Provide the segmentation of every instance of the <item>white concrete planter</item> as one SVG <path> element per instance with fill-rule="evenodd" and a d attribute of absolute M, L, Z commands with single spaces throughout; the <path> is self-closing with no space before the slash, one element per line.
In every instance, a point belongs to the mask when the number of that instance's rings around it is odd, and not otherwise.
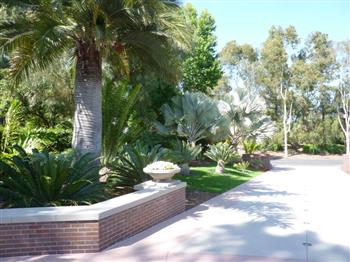
<path fill-rule="evenodd" d="M 173 176 L 181 171 L 180 167 L 170 162 L 162 161 L 158 161 L 148 165 L 144 168 L 143 167 L 143 172 L 149 175 L 153 178 L 153 180 L 157 182 L 161 182 L 170 181 Z"/>
<path fill-rule="evenodd" d="M 181 169 L 179 168 L 167 170 L 153 170 L 145 168 L 143 170 L 144 172 L 152 177 L 154 181 L 158 182 L 163 181 L 170 181 L 173 176 L 181 171 Z"/>

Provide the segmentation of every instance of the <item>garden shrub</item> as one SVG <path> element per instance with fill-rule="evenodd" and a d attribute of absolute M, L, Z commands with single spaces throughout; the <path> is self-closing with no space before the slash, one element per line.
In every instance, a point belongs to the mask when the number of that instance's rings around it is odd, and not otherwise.
<path fill-rule="evenodd" d="M 322 153 L 322 148 L 320 146 L 312 144 L 304 144 L 302 147 L 304 153 L 309 154 L 318 154 Z"/>
<path fill-rule="evenodd" d="M 255 143 L 255 141 L 249 139 L 245 139 L 247 140 L 244 140 L 243 144 L 244 150 L 246 154 L 252 154 L 257 150 L 259 149 L 259 145 Z"/>
<path fill-rule="evenodd" d="M 346 151 L 346 149 L 344 145 L 338 144 L 327 144 L 323 145 L 311 144 L 304 144 L 302 147 L 304 153 L 309 154 L 324 154 L 328 153 L 329 154 L 344 154 Z"/>
<path fill-rule="evenodd" d="M 54 154 L 45 149 L 40 152 L 34 149 L 32 154 L 26 153 L 21 147 L 14 147 L 19 154 L 7 159 L 0 160 L 0 170 L 3 174 L 0 178 L 0 193 L 3 197 L 5 207 L 35 207 L 50 206 L 73 205 L 90 204 L 106 198 L 103 188 L 103 184 L 99 182 L 99 165 L 95 158 L 90 154 L 85 154 L 79 157 L 76 152 L 72 151 L 68 153 Z"/>
<path fill-rule="evenodd" d="M 208 150 L 205 154 L 207 157 L 217 162 L 217 166 L 215 172 L 218 173 L 224 173 L 225 168 L 225 164 L 229 163 L 231 161 L 238 156 L 237 151 L 236 153 L 234 149 L 232 146 L 225 142 L 220 142 L 214 145 L 210 145 Z"/>
<path fill-rule="evenodd" d="M 233 166 L 233 168 L 243 171 L 247 170 L 249 167 L 250 163 L 247 161 L 241 161 L 243 162 L 235 163 Z"/>
<path fill-rule="evenodd" d="M 344 154 L 346 153 L 346 149 L 345 145 L 339 144 L 326 144 L 322 146 L 323 150 L 328 153 L 331 154 Z"/>
<path fill-rule="evenodd" d="M 114 191 L 117 187 L 125 190 L 132 190 L 133 186 L 139 183 L 146 181 L 150 177 L 143 172 L 143 168 L 149 164 L 156 161 L 160 160 L 163 154 L 163 150 L 160 145 L 152 146 L 144 144 L 140 142 L 137 142 L 133 145 L 125 145 L 122 153 L 118 156 L 113 161 L 108 164 L 109 174 L 107 182 L 109 189 L 117 193 L 119 193 Z"/>
<path fill-rule="evenodd" d="M 187 142 L 178 140 L 177 141 L 173 143 L 171 149 L 164 149 L 163 154 L 163 158 L 170 161 L 181 165 L 181 173 L 184 175 L 188 175 L 190 174 L 189 163 L 197 158 L 197 156 L 201 153 L 202 149 L 203 148 L 199 145 L 192 145 Z"/>

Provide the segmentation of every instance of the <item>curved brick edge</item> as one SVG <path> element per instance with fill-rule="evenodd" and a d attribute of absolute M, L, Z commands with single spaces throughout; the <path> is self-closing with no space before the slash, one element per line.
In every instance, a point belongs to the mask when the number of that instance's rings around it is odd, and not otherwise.
<path fill-rule="evenodd" d="M 98 252 L 119 241 L 134 235 L 156 224 L 180 213 L 185 210 L 186 199 L 185 184 L 181 183 L 175 188 L 163 189 L 161 194 L 155 193 L 155 197 L 135 206 L 131 205 L 131 207 L 97 220 L 58 221 L 52 222 L 42 221 L 38 222 L 4 223 L 0 223 L 0 257 L 52 254 Z M 141 187 L 141 190 L 152 191 L 152 187 Z"/>

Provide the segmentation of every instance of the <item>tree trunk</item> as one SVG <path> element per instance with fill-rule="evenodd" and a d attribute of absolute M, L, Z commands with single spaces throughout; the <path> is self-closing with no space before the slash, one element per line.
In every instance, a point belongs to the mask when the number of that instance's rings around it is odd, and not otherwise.
<path fill-rule="evenodd" d="M 99 157 L 101 153 L 102 127 L 102 78 L 101 57 L 94 44 L 79 43 L 77 47 L 76 77 L 75 80 L 75 103 L 74 128 L 72 144 L 73 148 L 78 150 L 81 153 L 91 152 L 97 157 Z"/>
<path fill-rule="evenodd" d="M 288 122 L 287 115 L 287 104 L 285 100 L 283 100 L 283 121 L 284 137 L 284 157 L 288 157 L 288 131 L 287 120 Z"/>
<path fill-rule="evenodd" d="M 346 124 L 346 135 L 345 133 L 346 139 L 346 154 L 349 155 L 350 153 L 350 137 L 349 130 L 350 132 L 349 128 L 350 130 L 349 124 Z"/>
<path fill-rule="evenodd" d="M 185 176 L 189 176 L 190 174 L 190 172 L 189 163 L 185 163 L 181 165 L 181 174 Z"/>
<path fill-rule="evenodd" d="M 220 159 L 217 163 L 216 170 L 215 168 L 215 173 L 222 174 L 223 174 L 225 169 L 225 165 L 223 161 L 221 160 Z"/>

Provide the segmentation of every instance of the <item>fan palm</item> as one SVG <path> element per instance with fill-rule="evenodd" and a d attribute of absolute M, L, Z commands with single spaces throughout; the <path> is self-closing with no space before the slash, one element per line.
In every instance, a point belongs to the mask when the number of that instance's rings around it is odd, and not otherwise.
<path fill-rule="evenodd" d="M 233 145 L 236 146 L 240 143 L 243 143 L 247 139 L 260 140 L 265 137 L 269 136 L 273 133 L 274 127 L 269 117 L 265 115 L 265 105 L 256 95 L 251 93 L 244 89 L 237 88 L 234 93 L 230 96 L 225 97 L 222 101 L 220 101 L 222 110 L 219 111 L 227 118 L 230 123 L 230 137 Z"/>
<path fill-rule="evenodd" d="M 102 64 L 107 61 L 118 73 L 129 74 L 133 62 L 143 62 L 160 72 L 173 68 L 167 65 L 171 54 L 170 49 L 175 46 L 184 47 L 187 37 L 186 28 L 176 1 L 150 0 L 72 0 L 68 1 L 48 0 L 2 0 L 1 3 L 7 8 L 15 8 L 16 13 L 0 21 L 0 50 L 10 54 L 11 74 L 14 79 L 18 81 L 28 76 L 32 70 L 41 70 L 66 54 L 70 54 L 75 62 L 75 111 L 74 120 L 73 147 L 82 152 L 90 152 L 100 156 L 101 148 L 102 113 L 101 106 L 101 100 Z"/>
<path fill-rule="evenodd" d="M 194 146 L 200 139 L 207 138 L 217 132 L 223 124 L 225 119 L 220 113 L 218 108 L 214 100 L 204 94 L 199 92 L 193 93 L 186 92 L 184 95 L 173 97 L 171 105 L 165 104 L 160 108 L 165 120 L 164 124 L 157 122 L 154 123 L 155 127 L 159 133 L 166 135 L 170 134 L 174 134 L 180 137 L 184 137 L 190 145 Z"/>

